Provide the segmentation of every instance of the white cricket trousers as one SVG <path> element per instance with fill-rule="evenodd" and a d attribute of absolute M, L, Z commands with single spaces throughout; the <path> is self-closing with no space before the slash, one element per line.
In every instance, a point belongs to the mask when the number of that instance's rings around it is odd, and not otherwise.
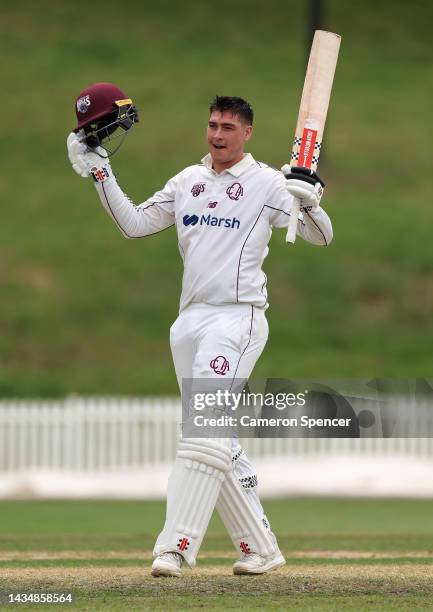
<path fill-rule="evenodd" d="M 268 325 L 264 310 L 248 304 L 230 304 L 217 306 L 201 303 L 193 303 L 181 312 L 170 330 L 170 344 L 179 387 L 182 394 L 182 379 L 208 378 L 223 379 L 248 379 L 252 372 L 256 362 L 264 349 L 268 336 Z M 232 458 L 234 474 L 239 480 L 255 513 L 264 524 L 269 527 L 260 502 L 257 489 L 257 476 L 248 458 L 239 444 L 237 437 L 232 439 Z"/>

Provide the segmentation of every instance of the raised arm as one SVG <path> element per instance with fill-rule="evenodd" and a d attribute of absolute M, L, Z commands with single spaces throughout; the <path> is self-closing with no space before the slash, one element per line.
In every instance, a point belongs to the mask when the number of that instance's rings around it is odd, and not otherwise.
<path fill-rule="evenodd" d="M 94 181 L 96 190 L 104 207 L 112 218 L 124 236 L 128 238 L 139 238 L 158 233 L 175 224 L 174 209 L 174 203 L 178 180 L 178 175 L 169 180 L 162 190 L 158 191 L 149 199 L 137 206 L 128 198 L 118 184 L 111 168 L 109 160 L 103 149 L 99 147 L 96 152 L 90 151 L 77 134 L 71 132 L 67 141 L 69 159 L 75 171 L 82 177 L 92 176 Z"/>
<path fill-rule="evenodd" d="M 301 211 L 298 216 L 297 235 L 309 242 L 316 245 L 327 246 L 332 241 L 333 235 L 332 225 L 329 217 L 323 208 L 319 205 L 320 199 L 313 201 L 313 198 L 307 200 L 307 192 L 301 206 Z M 283 174 L 275 171 L 275 176 L 272 182 L 272 187 L 270 191 L 267 204 L 271 211 L 270 220 L 273 227 L 280 228 L 287 228 L 289 224 L 289 220 L 292 213 L 292 206 L 294 201 L 294 197 L 290 192 L 288 188 L 289 181 L 286 180 Z"/>

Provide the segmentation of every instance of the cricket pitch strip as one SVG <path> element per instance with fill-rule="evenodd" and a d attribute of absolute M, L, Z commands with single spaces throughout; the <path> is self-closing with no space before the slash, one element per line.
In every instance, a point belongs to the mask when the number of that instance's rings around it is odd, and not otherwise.
<path fill-rule="evenodd" d="M 416 563 L 401 562 L 382 564 L 368 564 L 348 562 L 344 564 L 327 563 L 322 557 L 321 562 L 313 565 L 300 563 L 290 564 L 264 576 L 241 577 L 231 575 L 231 565 L 209 564 L 197 567 L 193 570 L 185 569 L 182 578 L 156 579 L 150 576 L 150 561 L 145 561 L 125 566 L 111 565 L 103 566 L 94 565 L 49 567 L 0 567 L 0 590 L 72 590 L 77 589 L 87 591 L 142 589 L 154 595 L 160 590 L 173 593 L 217 593 L 221 589 L 248 588 L 249 593 L 258 593 L 271 590 L 276 594 L 287 594 L 296 592 L 315 591 L 347 593 L 355 591 L 383 592 L 395 589 L 416 588 L 433 593 L 433 565 L 427 560 L 423 562 L 415 557 Z M 84 555 L 76 556 L 77 565 L 86 560 Z M 98 562 L 92 557 L 93 564 Z M 406 554 L 402 559 L 407 559 Z"/>

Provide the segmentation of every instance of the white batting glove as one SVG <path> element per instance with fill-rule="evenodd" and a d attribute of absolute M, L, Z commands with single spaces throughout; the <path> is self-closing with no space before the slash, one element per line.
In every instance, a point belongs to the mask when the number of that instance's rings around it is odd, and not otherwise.
<path fill-rule="evenodd" d="M 98 147 L 94 150 L 90 149 L 84 141 L 84 134 L 80 132 L 79 133 L 71 132 L 67 139 L 68 156 L 73 169 L 82 177 L 92 176 L 95 182 L 103 182 L 112 175 L 110 163 L 106 151 L 102 147 Z"/>
<path fill-rule="evenodd" d="M 300 200 L 300 209 L 308 212 L 315 211 L 319 208 L 325 185 L 319 176 L 311 169 L 300 166 L 291 167 L 286 163 L 281 169 L 286 179 L 286 187 L 289 193 Z"/>

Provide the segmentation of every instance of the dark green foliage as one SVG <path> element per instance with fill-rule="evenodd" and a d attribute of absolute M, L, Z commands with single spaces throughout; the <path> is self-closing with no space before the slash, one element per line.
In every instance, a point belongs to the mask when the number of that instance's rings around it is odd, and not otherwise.
<path fill-rule="evenodd" d="M 255 134 L 250 150 L 259 159 L 278 167 L 287 160 L 298 108 L 304 70 L 304 8 L 302 3 L 245 1 L 212 3 L 170 1 L 130 2 L 126 8 L 111 0 L 96 8 L 81 0 L 69 3 L 26 1 L 2 5 L 0 23 L 3 117 L 0 145 L 2 219 L 0 226 L 0 395 L 5 396 L 60 396 L 73 392 L 85 394 L 175 394 L 177 390 L 168 343 L 168 328 L 176 316 L 182 271 L 174 230 L 143 240 L 125 241 L 100 206 L 90 181 L 74 175 L 66 158 L 65 137 L 74 124 L 73 98 L 90 82 L 113 80 L 129 94 L 140 109 L 141 119 L 113 164 L 121 184 L 136 202 L 145 199 L 182 168 L 197 161 L 205 152 L 204 134 L 209 102 L 216 93 L 243 96 L 255 107 Z M 262 376 L 421 376 L 431 374 L 433 287 L 431 279 L 431 139 L 429 132 L 433 81 L 431 31 L 433 4 L 424 1 L 383 3 L 367 0 L 356 4 L 332 0 L 327 3 L 326 28 L 341 33 L 343 40 L 325 139 L 325 155 L 320 171 L 328 186 L 323 202 L 334 222 L 335 240 L 328 250 L 297 242 L 295 249 L 285 245 L 283 231 L 275 231 L 265 267 L 269 280 L 271 338 L 255 372 Z"/>

